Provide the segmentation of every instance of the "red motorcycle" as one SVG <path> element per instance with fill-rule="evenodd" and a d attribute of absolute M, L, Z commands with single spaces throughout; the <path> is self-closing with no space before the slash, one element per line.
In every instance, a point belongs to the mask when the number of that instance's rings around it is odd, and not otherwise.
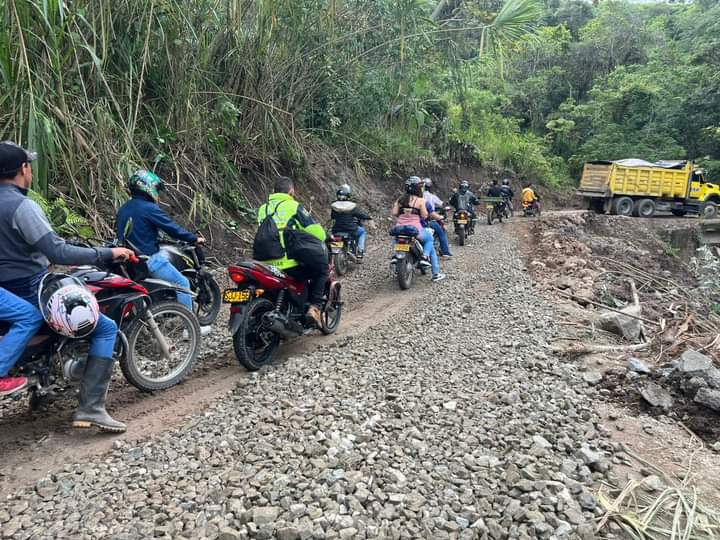
<path fill-rule="evenodd" d="M 250 260 L 228 268 L 230 277 L 237 287 L 223 291 L 223 303 L 230 303 L 230 317 L 229 326 L 233 338 L 234 352 L 239 362 L 248 370 L 255 371 L 271 361 L 282 340 L 302 335 L 314 327 L 312 321 L 305 316 L 308 305 L 307 284 L 303 281 L 294 280 L 276 267 Z M 326 335 L 334 333 L 339 326 L 342 312 L 341 286 L 335 277 L 334 265 L 330 264 L 329 276 L 325 286 L 324 300 L 321 312 L 321 332 Z"/>

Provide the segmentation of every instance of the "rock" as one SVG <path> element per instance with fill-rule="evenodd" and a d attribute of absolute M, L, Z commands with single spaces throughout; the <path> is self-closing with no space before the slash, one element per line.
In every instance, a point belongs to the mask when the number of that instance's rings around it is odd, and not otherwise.
<path fill-rule="evenodd" d="M 298 540 L 300 537 L 300 532 L 298 528 L 290 526 L 291 527 L 286 527 L 278 528 L 275 533 L 278 540 Z"/>
<path fill-rule="evenodd" d="M 626 316 L 620 313 L 612 312 L 608 312 L 601 315 L 598 320 L 598 326 L 604 330 L 614 333 L 621 336 L 625 339 L 632 342 L 637 342 L 643 330 L 642 322 L 635 318 Z M 619 311 L 632 315 L 639 316 L 641 311 L 639 307 L 631 305 Z"/>
<path fill-rule="evenodd" d="M 407 479 L 405 475 L 400 471 L 396 469 L 390 468 L 387 471 L 389 477 L 391 481 L 399 486 L 405 485 L 407 483 Z"/>
<path fill-rule="evenodd" d="M 681 356 L 678 366 L 679 371 L 685 374 L 698 374 L 706 371 L 713 367 L 713 363 L 712 359 L 705 355 L 694 350 L 686 350 Z"/>
<path fill-rule="evenodd" d="M 358 530 L 354 528 L 344 528 L 346 529 L 341 529 L 339 533 L 341 539 L 347 539 L 356 537 L 358 533 Z"/>
<path fill-rule="evenodd" d="M 711 389 L 706 387 L 703 387 L 698 390 L 694 398 L 695 402 L 711 409 L 720 413 L 720 390 Z"/>
<path fill-rule="evenodd" d="M 583 378 L 585 382 L 592 386 L 599 384 L 603 378 L 603 374 L 595 372 L 587 372 L 583 374 Z"/>
<path fill-rule="evenodd" d="M 555 530 L 555 535 L 559 538 L 563 538 L 568 536 L 573 530 L 572 526 L 567 522 L 563 520 L 558 520 L 558 524 Z"/>
<path fill-rule="evenodd" d="M 240 532 L 234 529 L 230 528 L 224 528 L 219 531 L 218 537 L 217 535 L 218 540 L 241 540 L 243 537 Z"/>
<path fill-rule="evenodd" d="M 634 357 L 632 357 L 627 360 L 626 367 L 629 371 L 631 371 L 642 374 L 649 374 L 651 371 L 650 367 L 641 360 Z"/>
<path fill-rule="evenodd" d="M 641 396 L 653 407 L 660 407 L 666 409 L 670 409 L 673 405 L 674 402 L 672 396 L 664 389 L 656 383 L 650 382 L 644 388 L 641 392 Z"/>
<path fill-rule="evenodd" d="M 601 454 L 598 453 L 591 450 L 587 445 L 583 445 L 579 452 L 581 457 L 583 461 L 586 465 L 592 465 L 599 462 L 601 459 Z"/>
<path fill-rule="evenodd" d="M 455 401 L 450 401 L 443 403 L 443 408 L 447 410 L 453 411 L 457 409 L 457 402 Z"/>
<path fill-rule="evenodd" d="M 276 507 L 254 507 L 252 510 L 252 520 L 256 525 L 260 526 L 272 523 L 276 520 L 279 514 L 280 509 Z"/>
<path fill-rule="evenodd" d="M 646 491 L 651 492 L 657 492 L 663 490 L 665 486 L 662 480 L 656 475 L 650 475 L 643 479 L 642 486 Z"/>
<path fill-rule="evenodd" d="M 551 448 L 552 444 L 549 442 L 543 437 L 539 435 L 536 435 L 532 437 L 533 444 L 534 444 L 539 447 L 544 448 Z"/>

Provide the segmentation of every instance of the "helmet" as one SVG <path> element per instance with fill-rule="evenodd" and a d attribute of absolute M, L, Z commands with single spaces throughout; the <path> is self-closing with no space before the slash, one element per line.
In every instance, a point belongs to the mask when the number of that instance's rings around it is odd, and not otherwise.
<path fill-rule="evenodd" d="M 502 181 L 502 185 L 504 185 L 506 186 L 510 184 L 510 180 L 508 178 L 504 178 Z"/>
<path fill-rule="evenodd" d="M 459 192 L 463 194 L 467 192 L 469 189 L 469 183 L 466 181 L 462 181 L 460 184 L 459 188 Z"/>
<path fill-rule="evenodd" d="M 424 182 L 420 178 L 416 176 L 412 176 L 407 178 L 405 182 L 405 189 L 407 194 L 418 196 L 422 196 L 424 186 Z"/>
<path fill-rule="evenodd" d="M 128 189 L 132 192 L 138 192 L 146 195 L 150 197 L 156 202 L 159 198 L 159 192 L 164 190 L 164 182 L 154 173 L 145 169 L 141 169 L 134 172 L 130 177 L 128 181 Z"/>
<path fill-rule="evenodd" d="M 424 185 L 426 190 L 430 190 L 432 188 L 433 184 L 433 183 L 431 179 L 426 177 L 426 178 L 423 179 Z"/>
<path fill-rule="evenodd" d="M 352 190 L 351 186 L 347 184 L 342 184 L 337 190 L 336 194 L 339 200 L 349 200 L 352 195 Z"/>
<path fill-rule="evenodd" d="M 78 278 L 63 274 L 47 274 L 42 280 L 39 288 L 38 297 L 41 312 L 46 322 L 51 329 L 61 335 L 72 338 L 84 338 L 94 331 L 100 316 L 98 303 L 95 297 L 83 284 Z"/>

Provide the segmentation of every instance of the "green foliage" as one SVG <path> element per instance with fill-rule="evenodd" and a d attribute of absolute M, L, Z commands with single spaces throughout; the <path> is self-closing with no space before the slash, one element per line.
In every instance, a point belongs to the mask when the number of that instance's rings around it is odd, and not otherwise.
<path fill-rule="evenodd" d="M 57 197 L 50 202 L 37 191 L 29 190 L 29 196 L 34 202 L 38 204 L 48 218 L 55 231 L 61 236 L 76 237 L 86 239 L 91 239 L 95 236 L 94 230 L 86 219 L 68 208 L 65 198 Z"/>

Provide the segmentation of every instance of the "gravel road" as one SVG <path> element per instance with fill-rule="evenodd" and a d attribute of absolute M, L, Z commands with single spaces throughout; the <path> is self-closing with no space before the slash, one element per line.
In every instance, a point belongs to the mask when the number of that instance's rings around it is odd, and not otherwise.
<path fill-rule="evenodd" d="M 444 266 L 449 278 L 440 284 L 418 279 L 412 291 L 400 293 L 385 269 L 385 246 L 378 246 L 362 271 L 350 275 L 351 300 L 362 306 L 362 315 L 347 318 L 359 326 L 306 351 L 300 350 L 258 374 L 239 376 L 235 386 L 176 428 L 135 439 L 116 438 L 109 453 L 88 458 L 84 464 L 69 464 L 0 502 L 0 536 L 4 538 L 206 538 L 210 539 L 441 538 L 595 538 L 592 520 L 598 511 L 592 487 L 611 472 L 602 450 L 609 448 L 591 401 L 591 391 L 573 367 L 552 356 L 547 341 L 554 335 L 552 306 L 533 292 L 508 228 L 484 226 L 465 248 L 455 247 L 456 259 Z"/>

